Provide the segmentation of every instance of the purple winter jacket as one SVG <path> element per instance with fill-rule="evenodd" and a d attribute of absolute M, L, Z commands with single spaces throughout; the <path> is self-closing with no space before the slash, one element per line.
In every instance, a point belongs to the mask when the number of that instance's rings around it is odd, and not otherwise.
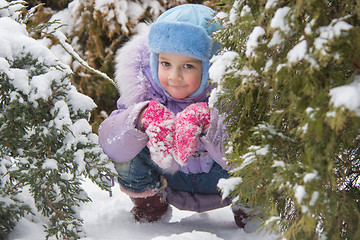
<path fill-rule="evenodd" d="M 149 139 L 146 133 L 137 129 L 138 117 L 140 113 L 150 100 L 156 100 L 164 105 L 175 114 L 181 111 L 190 104 L 197 102 L 208 102 L 208 94 L 211 89 L 209 86 L 202 94 L 192 98 L 180 99 L 174 99 L 164 90 L 156 85 L 152 78 L 150 68 L 150 55 L 147 45 L 147 32 L 135 36 L 118 51 L 116 57 L 116 62 L 115 81 L 121 96 L 117 102 L 117 110 L 113 111 L 108 118 L 103 121 L 99 128 L 99 142 L 105 153 L 115 162 L 127 162 L 134 158 L 146 145 Z M 205 135 L 200 137 L 197 151 L 194 155 L 190 157 L 186 166 L 179 166 L 184 173 L 205 173 L 209 172 L 215 160 L 221 166 L 225 168 L 224 153 L 221 147 L 221 143 L 225 136 L 225 127 L 223 123 L 223 117 L 220 117 L 216 109 L 211 109 L 210 126 Z M 200 212 L 224 206 L 230 204 L 227 200 L 222 202 L 220 196 L 214 195 L 189 194 L 184 192 L 178 193 L 167 189 L 169 203 L 181 209 L 196 211 Z"/>

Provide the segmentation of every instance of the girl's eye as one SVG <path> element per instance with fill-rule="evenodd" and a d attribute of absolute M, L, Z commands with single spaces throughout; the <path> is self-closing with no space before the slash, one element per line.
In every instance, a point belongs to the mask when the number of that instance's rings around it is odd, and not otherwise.
<path fill-rule="evenodd" d="M 169 64 L 171 63 L 165 61 L 161 62 L 161 65 L 165 67 L 169 67 L 171 65 Z"/>
<path fill-rule="evenodd" d="M 190 69 L 194 67 L 192 64 L 186 64 L 183 66 L 187 69 Z"/>

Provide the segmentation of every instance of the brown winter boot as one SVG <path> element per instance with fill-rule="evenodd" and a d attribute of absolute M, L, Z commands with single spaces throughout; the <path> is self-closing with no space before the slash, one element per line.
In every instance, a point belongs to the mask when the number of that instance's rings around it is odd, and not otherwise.
<path fill-rule="evenodd" d="M 246 221 L 244 220 L 247 220 L 249 216 L 249 215 L 244 212 L 241 208 L 237 208 L 236 210 L 233 209 L 234 218 L 235 222 L 239 228 L 244 228 L 245 226 Z"/>
<path fill-rule="evenodd" d="M 130 197 L 134 204 L 135 205 L 130 212 L 132 213 L 136 221 L 143 223 L 149 222 L 148 223 L 159 221 L 163 216 L 164 216 L 167 211 L 169 205 L 166 200 L 163 191 L 161 191 L 152 196 L 145 197 L 139 198 L 134 197 Z"/>

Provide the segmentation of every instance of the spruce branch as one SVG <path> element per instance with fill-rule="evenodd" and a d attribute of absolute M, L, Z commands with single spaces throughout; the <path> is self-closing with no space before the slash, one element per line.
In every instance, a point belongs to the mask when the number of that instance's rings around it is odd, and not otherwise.
<path fill-rule="evenodd" d="M 11 6 L 17 5 L 18 4 L 25 5 L 28 3 L 25 1 L 13 1 L 11 2 L 7 5 L 3 6 L 5 7 L 0 7 L 0 10 L 7 9 Z"/>
<path fill-rule="evenodd" d="M 41 3 L 31 8 L 30 10 L 26 11 L 27 12 L 23 15 L 20 15 L 17 20 L 20 24 L 25 24 L 29 22 L 27 21 L 29 21 L 31 17 L 33 17 L 35 13 L 40 6 L 44 6 L 45 4 L 43 3 Z M 26 2 L 22 2 L 23 5 L 27 5 L 27 3 Z"/>
<path fill-rule="evenodd" d="M 113 79 L 112 79 L 104 73 L 91 67 L 87 62 L 80 57 L 73 48 L 67 41 L 67 39 L 65 35 L 61 32 L 58 30 L 62 27 L 66 25 L 65 24 L 61 24 L 60 20 L 56 19 L 55 20 L 41 24 L 28 30 L 30 32 L 38 32 L 43 34 L 48 37 L 56 39 L 66 52 L 71 56 L 85 68 L 87 69 L 98 76 L 99 76 L 110 82 L 116 89 L 117 87 Z M 31 9 L 32 11 L 31 13 L 27 18 L 31 17 L 39 6 L 39 5 Z"/>
<path fill-rule="evenodd" d="M 62 32 L 58 31 L 54 31 L 50 33 L 49 32 L 49 36 L 56 38 L 65 51 L 70 55 L 84 67 L 89 70 L 93 73 L 107 80 L 115 87 L 116 87 L 116 85 L 114 81 L 104 73 L 89 66 L 87 62 L 82 59 L 74 50 L 72 46 L 68 43 L 66 42 L 67 38 L 66 37 Z"/>

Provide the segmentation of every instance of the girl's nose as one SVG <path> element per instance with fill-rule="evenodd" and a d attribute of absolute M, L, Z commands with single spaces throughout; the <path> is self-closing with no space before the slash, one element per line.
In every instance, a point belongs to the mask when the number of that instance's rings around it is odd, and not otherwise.
<path fill-rule="evenodd" d="M 181 79 L 182 76 L 181 71 L 180 69 L 175 68 L 170 72 L 169 77 L 170 79 L 175 80 Z"/>

